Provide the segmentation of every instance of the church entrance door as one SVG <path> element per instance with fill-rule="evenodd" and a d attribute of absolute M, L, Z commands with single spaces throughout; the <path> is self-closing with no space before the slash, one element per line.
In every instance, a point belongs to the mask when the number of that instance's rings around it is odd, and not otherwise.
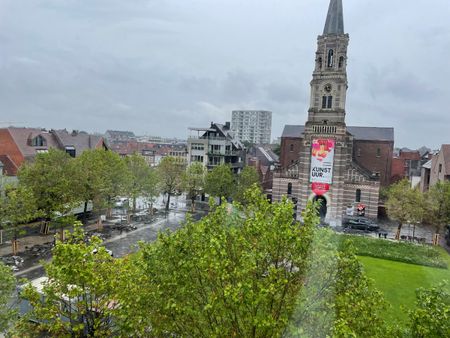
<path fill-rule="evenodd" d="M 320 206 L 318 207 L 319 215 L 322 221 L 326 218 L 327 212 L 327 200 L 322 196 L 315 196 L 313 200 L 315 202 L 319 202 Z"/>

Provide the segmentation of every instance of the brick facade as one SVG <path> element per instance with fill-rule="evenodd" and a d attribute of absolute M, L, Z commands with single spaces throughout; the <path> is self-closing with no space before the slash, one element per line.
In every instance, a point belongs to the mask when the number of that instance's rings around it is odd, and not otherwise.
<path fill-rule="evenodd" d="M 359 140 L 355 140 L 353 148 L 353 158 L 362 167 L 373 173 L 379 174 L 380 180 L 380 185 L 385 187 L 390 184 L 392 166 L 393 152 L 393 142 L 372 140 L 374 141 Z"/>

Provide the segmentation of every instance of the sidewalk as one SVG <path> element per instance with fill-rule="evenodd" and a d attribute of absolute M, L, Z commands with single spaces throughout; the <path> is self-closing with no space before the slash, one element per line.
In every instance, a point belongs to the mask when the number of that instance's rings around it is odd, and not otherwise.
<path fill-rule="evenodd" d="M 53 243 L 55 234 L 55 231 L 46 235 L 40 234 L 42 235 L 34 235 L 26 236 L 19 238 L 19 248 L 18 253 L 24 253 L 30 248 L 36 245 L 44 245 L 49 243 Z M 8 256 L 12 254 L 12 246 L 10 241 L 0 244 L 0 257 Z M 86 231 L 90 231 L 94 230 L 98 227 L 96 223 L 92 223 L 83 227 Z"/>

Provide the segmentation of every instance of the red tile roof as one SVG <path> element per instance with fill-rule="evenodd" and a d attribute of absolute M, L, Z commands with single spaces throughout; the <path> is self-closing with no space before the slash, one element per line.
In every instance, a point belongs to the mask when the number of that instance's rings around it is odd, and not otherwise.
<path fill-rule="evenodd" d="M 16 176 L 17 174 L 18 168 L 8 155 L 0 155 L 0 162 L 2 162 L 3 166 L 3 174 L 6 176 Z"/>

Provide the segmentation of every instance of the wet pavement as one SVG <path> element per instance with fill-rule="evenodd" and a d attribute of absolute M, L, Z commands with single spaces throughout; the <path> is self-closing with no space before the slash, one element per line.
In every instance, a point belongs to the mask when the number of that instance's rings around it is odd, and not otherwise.
<path fill-rule="evenodd" d="M 174 231 L 180 227 L 184 222 L 189 209 L 184 200 L 181 198 L 175 198 L 171 205 L 171 210 L 167 213 L 163 211 L 158 212 L 153 217 L 144 212 L 140 212 L 141 216 L 137 217 L 137 221 L 133 221 L 129 224 L 126 224 L 126 216 L 124 216 L 124 210 L 116 209 L 113 212 L 113 218 L 105 222 L 102 228 L 98 228 L 90 226 L 86 232 L 89 236 L 96 235 L 103 239 L 105 247 L 113 252 L 114 257 L 122 257 L 130 253 L 137 251 L 139 242 L 151 242 L 157 239 L 159 231 Z M 48 261 L 51 257 L 52 243 L 39 243 L 20 253 L 19 257 L 15 258 L 10 255 L 0 257 L 3 260 L 9 260 L 13 262 L 18 259 L 24 262 L 14 267 L 14 275 L 19 279 L 23 278 L 34 279 L 43 276 L 45 272 L 41 264 L 42 261 Z M 196 221 L 207 214 L 207 205 L 199 205 L 198 211 L 191 215 Z M 162 209 L 163 201 L 161 200 L 157 205 Z"/>

